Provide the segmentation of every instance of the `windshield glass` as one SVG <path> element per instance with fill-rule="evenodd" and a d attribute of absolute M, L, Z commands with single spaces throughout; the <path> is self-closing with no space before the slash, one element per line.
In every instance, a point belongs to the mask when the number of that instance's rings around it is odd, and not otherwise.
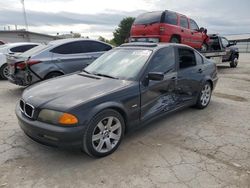
<path fill-rule="evenodd" d="M 129 80 L 134 80 L 150 56 L 152 52 L 151 50 L 133 49 L 116 49 L 108 52 L 107 52 L 87 67 L 85 68 L 85 72 L 87 72 L 91 74 L 102 75 L 107 77 L 111 77 L 120 79 Z"/>
<path fill-rule="evenodd" d="M 159 23 L 161 19 L 162 12 L 158 11 L 156 11 L 154 12 L 145 13 L 143 14 L 138 16 L 134 22 L 134 24 L 148 24 Z"/>
<path fill-rule="evenodd" d="M 29 50 L 23 53 L 21 56 L 26 57 L 32 56 L 33 55 L 37 55 L 35 54 L 39 53 L 49 47 L 51 46 L 47 45 L 42 45 L 44 44 L 37 46 L 33 48 L 32 48 Z"/>

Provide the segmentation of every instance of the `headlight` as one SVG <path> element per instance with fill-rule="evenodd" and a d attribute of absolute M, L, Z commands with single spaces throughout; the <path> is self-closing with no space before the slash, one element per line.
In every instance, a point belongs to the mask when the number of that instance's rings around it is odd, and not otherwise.
<path fill-rule="evenodd" d="M 40 121 L 49 123 L 54 124 L 70 125 L 74 125 L 74 124 L 78 123 L 78 121 L 77 117 L 71 114 L 67 113 L 60 112 L 52 110 L 44 109 L 39 113 L 38 120 Z"/>

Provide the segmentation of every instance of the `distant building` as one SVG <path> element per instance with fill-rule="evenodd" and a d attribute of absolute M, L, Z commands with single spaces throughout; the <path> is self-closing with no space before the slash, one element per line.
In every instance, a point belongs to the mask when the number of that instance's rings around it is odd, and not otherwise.
<path fill-rule="evenodd" d="M 5 42 L 6 43 L 23 42 L 30 42 L 43 43 L 47 43 L 53 40 L 56 40 L 61 38 L 57 36 L 53 36 L 45 34 L 38 33 L 22 30 L 2 30 L 4 31 L 0 31 L 0 40 Z"/>
<path fill-rule="evenodd" d="M 228 35 L 226 36 L 228 40 L 232 41 L 236 41 L 237 43 L 237 45 L 236 45 L 239 49 L 240 52 L 249 53 L 250 53 L 250 34 L 237 34 L 233 35 Z"/>

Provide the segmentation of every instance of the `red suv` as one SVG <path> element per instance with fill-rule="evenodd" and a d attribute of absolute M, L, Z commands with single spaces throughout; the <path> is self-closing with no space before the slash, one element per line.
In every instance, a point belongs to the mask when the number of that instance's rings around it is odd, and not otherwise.
<path fill-rule="evenodd" d="M 131 39 L 130 37 L 131 42 L 163 42 L 180 43 L 188 45 L 194 48 L 203 50 L 207 50 L 208 46 L 209 36 L 208 38 L 207 31 L 203 28 L 199 28 L 197 24 L 194 20 L 187 17 L 178 13 L 165 10 L 167 11 L 157 11 L 145 13 L 138 16 L 135 20 L 132 26 L 131 31 Z"/>

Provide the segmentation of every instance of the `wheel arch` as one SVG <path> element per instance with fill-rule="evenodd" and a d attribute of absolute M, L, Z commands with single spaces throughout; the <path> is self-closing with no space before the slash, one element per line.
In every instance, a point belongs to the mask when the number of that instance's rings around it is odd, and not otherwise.
<path fill-rule="evenodd" d="M 110 109 L 116 111 L 123 117 L 125 125 L 125 133 L 126 133 L 128 126 L 127 127 L 128 123 L 128 114 L 123 105 L 117 102 L 105 102 L 107 103 L 103 103 L 96 106 L 95 107 L 91 112 L 90 114 L 92 114 L 91 117 L 92 118 L 102 111 Z"/>
<path fill-rule="evenodd" d="M 59 73 L 63 75 L 65 75 L 65 73 L 64 72 L 59 70 L 54 70 L 56 71 L 51 71 L 46 74 L 43 78 L 44 79 L 46 79 L 47 76 L 52 73 Z"/>
<path fill-rule="evenodd" d="M 170 40 L 173 38 L 177 38 L 178 39 L 180 43 L 182 43 L 181 38 L 182 37 L 178 34 L 172 34 L 172 37 L 171 35 Z"/>

